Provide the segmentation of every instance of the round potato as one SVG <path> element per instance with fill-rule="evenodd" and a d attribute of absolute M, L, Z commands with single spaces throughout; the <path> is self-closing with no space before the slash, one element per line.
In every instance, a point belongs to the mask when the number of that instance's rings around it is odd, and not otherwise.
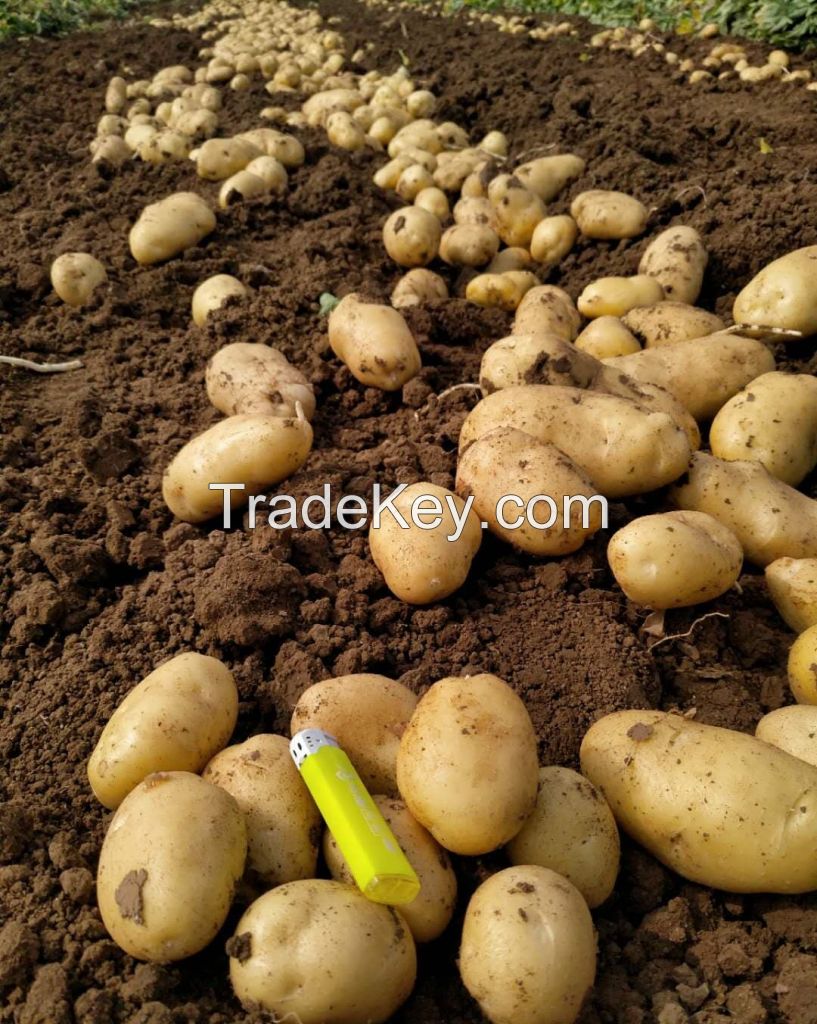
<path fill-rule="evenodd" d="M 810 704 L 798 704 L 777 709 L 767 714 L 758 722 L 755 733 L 756 737 L 812 765 L 817 766 L 817 706 Z"/>
<path fill-rule="evenodd" d="M 278 196 L 282 195 L 286 192 L 288 181 L 287 171 L 282 163 L 273 156 L 261 155 L 250 161 L 243 170 L 259 178 L 265 183 L 266 191 Z"/>
<path fill-rule="evenodd" d="M 664 298 L 663 288 L 655 278 L 644 275 L 632 277 L 608 277 L 599 279 L 587 286 L 578 299 L 577 306 L 580 313 L 588 319 L 604 316 L 621 317 L 636 307 L 655 304 Z"/>
<path fill-rule="evenodd" d="M 767 265 L 754 277 L 738 295 L 733 306 L 733 317 L 736 323 L 756 325 L 800 332 L 805 335 L 817 334 L 817 306 L 814 302 L 814 295 L 817 288 L 817 246 L 810 246 L 792 251 Z"/>
<path fill-rule="evenodd" d="M 406 202 L 413 203 L 424 210 L 429 208 L 422 203 L 415 203 L 421 192 L 433 189 L 435 193 L 439 193 L 448 204 L 444 193 L 435 187 L 431 172 L 421 164 L 412 164 L 401 173 L 395 188 L 396 194 Z M 435 216 L 439 216 L 433 210 L 429 210 Z"/>
<path fill-rule="evenodd" d="M 459 225 L 467 225 L 486 226 L 497 233 L 498 225 L 496 213 L 492 204 L 487 198 L 475 197 L 463 197 L 454 206 L 452 214 L 455 223 Z"/>
<path fill-rule="evenodd" d="M 765 577 L 770 595 L 778 611 L 786 623 L 796 632 L 800 633 L 817 623 L 817 558 L 798 558 L 783 557 L 777 559 L 766 566 Z"/>
<path fill-rule="evenodd" d="M 56 259 L 51 267 L 50 276 L 52 285 L 59 298 L 67 304 L 76 307 L 84 305 L 90 300 L 95 290 L 107 281 L 107 274 L 101 262 L 88 253 L 72 252 L 63 254 Z"/>
<path fill-rule="evenodd" d="M 630 354 L 640 351 L 641 347 L 637 339 L 617 316 L 601 316 L 591 321 L 575 340 L 576 347 L 599 360 Z"/>
<path fill-rule="evenodd" d="M 573 218 L 567 215 L 548 216 L 539 221 L 533 232 L 530 243 L 531 256 L 538 262 L 551 266 L 555 266 L 559 264 L 574 246 L 578 235 L 578 227 Z"/>
<path fill-rule="evenodd" d="M 262 344 L 238 342 L 220 348 L 208 363 L 205 373 L 205 382 L 209 400 L 220 411 L 228 416 L 247 414 L 269 415 L 287 418 L 296 417 L 299 404 L 306 419 L 311 420 L 315 411 L 315 396 L 311 385 L 304 375 L 275 348 Z"/>
<path fill-rule="evenodd" d="M 622 192 L 599 190 L 591 190 L 580 193 L 572 202 L 570 212 L 582 234 L 589 238 L 603 240 L 632 238 L 644 233 L 649 213 L 642 203 L 633 197 Z"/>
<path fill-rule="evenodd" d="M 426 210 L 437 218 L 441 224 L 450 218 L 450 206 L 445 192 L 436 187 L 424 186 L 414 195 L 414 205 Z"/>
<path fill-rule="evenodd" d="M 542 285 L 529 289 L 517 308 L 514 320 L 513 333 L 518 335 L 531 334 L 554 334 L 568 342 L 573 341 L 577 336 L 581 322 L 581 317 L 568 293 L 557 287 L 549 285 Z"/>
<path fill-rule="evenodd" d="M 717 334 L 723 330 L 725 325 L 720 318 L 702 309 L 676 301 L 662 301 L 653 305 L 634 308 L 622 316 L 622 322 L 633 334 L 644 347 L 655 347 Z"/>
<path fill-rule="evenodd" d="M 214 213 L 199 195 L 189 192 L 180 192 L 145 207 L 130 232 L 129 243 L 132 255 L 139 264 L 146 265 L 167 260 L 188 248 L 197 244 L 215 229 L 216 221 Z"/>
<path fill-rule="evenodd" d="M 439 246 L 439 254 L 443 261 L 453 266 L 480 267 L 489 263 L 497 254 L 499 246 L 499 238 L 495 231 L 487 225 L 465 224 L 455 224 L 447 229 L 442 235 Z"/>
<path fill-rule="evenodd" d="M 203 326 L 209 314 L 218 309 L 229 299 L 245 297 L 248 293 L 244 285 L 236 278 L 226 274 L 219 274 L 207 279 L 197 286 L 192 299 L 192 315 L 194 322 L 197 326 Z"/>
<path fill-rule="evenodd" d="M 383 230 L 383 239 L 386 250 L 391 259 L 402 266 L 409 267 L 425 266 L 435 258 L 440 247 L 442 234 L 440 222 L 435 215 L 418 206 L 408 206 L 393 212 L 386 221 Z"/>
<path fill-rule="evenodd" d="M 535 227 L 543 220 L 546 214 L 546 207 L 537 194 L 517 183 L 507 188 L 496 202 L 491 200 L 495 213 L 498 233 L 503 243 L 509 246 L 520 246 L 529 247 Z"/>
<path fill-rule="evenodd" d="M 413 268 L 400 278 L 391 293 L 391 303 L 395 308 L 400 309 L 410 306 L 421 305 L 429 302 L 448 298 L 448 289 L 445 281 L 437 274 L 424 268 Z"/>
<path fill-rule="evenodd" d="M 817 672 L 814 667 L 817 663 L 817 626 L 810 626 L 799 635 L 790 649 L 788 660 L 788 679 L 793 694 L 798 704 L 817 705 Z"/>
<path fill-rule="evenodd" d="M 471 279 L 466 287 L 465 296 L 467 300 L 486 308 L 499 308 L 508 311 L 514 311 L 520 303 L 524 293 L 518 282 L 507 274 L 483 273 Z"/>
<path fill-rule="evenodd" d="M 414 338 L 403 316 L 393 307 L 363 301 L 356 292 L 344 297 L 331 313 L 328 322 L 328 339 L 333 352 L 345 363 L 354 377 L 365 385 L 388 391 L 397 390 L 420 372 L 421 356 Z"/>
<path fill-rule="evenodd" d="M 700 234 L 691 227 L 680 225 L 669 228 L 659 234 L 646 248 L 639 264 L 638 274 L 654 277 L 661 285 L 668 300 L 694 305 L 699 296 L 708 259 L 708 254 Z"/>
<path fill-rule="evenodd" d="M 511 271 L 530 271 L 533 267 L 533 261 L 529 252 L 521 247 L 509 247 L 498 252 L 488 265 L 486 271 L 492 274 L 499 274 Z"/>

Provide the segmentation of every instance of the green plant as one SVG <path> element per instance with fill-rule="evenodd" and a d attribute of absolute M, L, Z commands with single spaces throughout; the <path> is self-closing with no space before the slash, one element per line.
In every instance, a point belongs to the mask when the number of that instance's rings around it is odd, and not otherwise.
<path fill-rule="evenodd" d="M 93 20 L 124 17 L 146 0 L 5 0 L 0 6 L 0 42 L 21 35 L 53 35 L 73 30 L 86 25 Z"/>

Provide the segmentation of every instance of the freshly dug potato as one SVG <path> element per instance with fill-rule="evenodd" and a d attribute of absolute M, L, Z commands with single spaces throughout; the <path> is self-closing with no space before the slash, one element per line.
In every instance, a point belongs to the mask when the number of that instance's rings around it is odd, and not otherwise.
<path fill-rule="evenodd" d="M 529 289 L 517 308 L 513 326 L 513 333 L 518 335 L 543 333 L 554 334 L 568 342 L 573 341 L 578 333 L 581 322 L 581 318 L 569 294 L 556 286 L 543 285 Z"/>
<path fill-rule="evenodd" d="M 298 879 L 315 877 L 322 821 L 320 814 L 290 755 L 289 740 L 279 735 L 261 734 L 218 752 L 204 769 L 201 777 L 232 795 L 244 817 L 247 830 L 248 850 L 245 874 L 251 887 L 265 889 Z"/>
<path fill-rule="evenodd" d="M 559 264 L 574 246 L 578 235 L 578 227 L 573 218 L 567 215 L 546 216 L 535 226 L 530 242 L 530 252 L 534 260 L 549 266 L 555 266 Z"/>
<path fill-rule="evenodd" d="M 524 292 L 516 280 L 508 274 L 482 273 L 471 279 L 467 284 L 465 294 L 466 299 L 482 307 L 503 309 L 507 311 L 514 311 L 518 306 L 523 296 Z"/>
<path fill-rule="evenodd" d="M 444 488 L 430 483 L 422 482 L 410 485 L 394 499 L 393 505 L 403 522 L 390 511 L 383 516 L 379 525 L 373 520 L 369 533 L 369 545 L 373 560 L 393 594 L 408 604 L 423 605 L 443 600 L 465 583 L 473 559 L 481 543 L 481 524 L 473 510 L 465 511 L 465 504 L 461 498 Z"/>
<path fill-rule="evenodd" d="M 244 483 L 244 489 L 230 491 L 228 505 L 234 509 L 246 502 L 248 494 L 254 494 L 291 476 L 306 461 L 312 445 L 312 430 L 306 417 L 288 418 L 263 414 L 230 416 L 196 436 L 179 451 L 166 470 L 163 479 L 163 497 L 171 512 L 180 519 L 193 523 L 202 522 L 219 514 L 224 506 L 224 491 L 209 488 L 210 483 Z"/>
<path fill-rule="evenodd" d="M 575 347 L 599 360 L 632 354 L 640 351 L 641 347 L 637 339 L 617 316 L 601 316 L 591 321 L 575 340 Z"/>
<path fill-rule="evenodd" d="M 332 350 L 347 366 L 356 379 L 366 385 L 388 391 L 398 390 L 418 373 L 421 367 L 421 356 L 413 336 L 401 314 L 393 307 L 363 301 L 357 293 L 350 293 L 331 312 L 328 322 L 328 338 Z"/>
<path fill-rule="evenodd" d="M 213 405 L 225 415 L 256 414 L 289 418 L 296 417 L 299 403 L 306 419 L 311 420 L 315 411 L 315 396 L 311 385 L 304 375 L 279 351 L 273 347 L 257 343 L 236 342 L 223 347 L 210 359 L 205 372 L 205 381 L 208 397 Z"/>
<path fill-rule="evenodd" d="M 214 658 L 189 652 L 178 655 L 157 668 L 132 689 L 116 709 L 101 733 L 88 764 L 88 777 L 95 796 L 109 809 L 115 809 L 134 788 L 154 771 L 200 771 L 211 757 L 226 745 L 235 727 L 238 711 L 238 692 L 232 675 L 223 663 Z"/>
<path fill-rule="evenodd" d="M 406 202 L 413 203 L 423 209 L 428 209 L 422 204 L 416 204 L 415 200 L 421 192 L 431 190 L 440 194 L 447 204 L 445 193 L 435 187 L 432 175 L 422 164 L 412 164 L 402 172 L 398 180 L 395 190 L 398 196 Z M 439 216 L 434 211 L 430 210 L 435 216 Z"/>
<path fill-rule="evenodd" d="M 627 597 L 634 603 L 656 609 L 686 607 L 714 599 L 729 590 L 739 577 L 743 560 L 743 550 L 740 542 L 732 531 L 706 512 L 676 511 L 639 517 L 614 533 L 608 547 L 607 556 L 613 574 Z"/>
<path fill-rule="evenodd" d="M 138 154 L 143 161 L 156 165 L 187 159 L 190 149 L 190 141 L 188 137 L 177 131 L 170 129 L 165 129 L 155 134 L 144 144 L 139 147 Z"/>
<path fill-rule="evenodd" d="M 493 130 L 487 133 L 478 145 L 478 149 L 500 158 L 507 158 L 509 146 L 507 138 L 501 131 Z"/>
<path fill-rule="evenodd" d="M 246 287 L 236 278 L 226 274 L 219 274 L 207 279 L 197 286 L 192 299 L 192 315 L 194 322 L 197 326 L 203 326 L 209 314 L 218 309 L 230 298 L 244 298 L 248 293 Z"/>
<path fill-rule="evenodd" d="M 458 968 L 464 984 L 491 1024 L 574 1024 L 594 982 L 596 966 L 596 941 L 592 919 L 582 894 L 565 877 L 537 864 L 507 868 L 494 874 L 478 888 L 469 902 L 464 921 Z"/>
<path fill-rule="evenodd" d="M 107 274 L 102 263 L 90 254 L 82 252 L 70 252 L 61 255 L 52 263 L 50 275 L 52 285 L 59 298 L 68 305 L 79 307 L 86 304 L 91 298 L 95 290 L 107 281 Z"/>
<path fill-rule="evenodd" d="M 265 1010 L 282 1022 L 288 1015 L 302 1024 L 381 1024 L 391 1017 L 412 991 L 416 975 L 416 953 L 411 934 L 402 916 L 394 909 L 370 901 L 355 887 L 324 879 L 294 881 L 266 892 L 250 906 L 238 923 L 234 938 L 229 942 L 230 978 L 237 997 L 246 1008 Z"/>
<path fill-rule="evenodd" d="M 817 379 L 813 375 L 770 372 L 756 378 L 721 408 L 712 423 L 710 431 L 710 445 L 713 456 L 730 461 L 742 460 L 759 462 L 774 476 L 795 487 L 817 466 Z"/>
<path fill-rule="evenodd" d="M 784 621 L 796 632 L 800 633 L 817 623 L 817 558 L 799 558 L 781 557 L 766 566 L 765 577 L 768 589 L 773 602 Z"/>
<path fill-rule="evenodd" d="M 515 865 L 538 865 L 564 876 L 580 891 L 591 909 L 603 903 L 612 893 L 618 873 L 620 860 L 620 837 L 614 817 L 602 794 L 583 776 L 568 768 L 558 766 L 540 767 L 537 801 L 534 811 L 519 833 L 507 846 L 510 862 Z"/>
<path fill-rule="evenodd" d="M 527 188 L 516 183 L 505 189 L 497 201 L 491 200 L 495 213 L 497 224 L 497 232 L 503 243 L 509 246 L 520 246 L 529 247 L 535 227 L 546 217 L 545 205 L 536 193 Z"/>
<path fill-rule="evenodd" d="M 736 893 L 803 893 L 817 888 L 817 860 L 812 856 L 817 838 L 817 769 L 745 733 L 701 724 L 676 714 L 635 710 L 614 712 L 594 724 L 584 738 L 580 751 L 582 771 L 604 794 L 621 828 L 670 868 L 693 882 Z"/>
<path fill-rule="evenodd" d="M 465 677 L 448 677 L 433 684 L 422 697 L 402 737 L 397 758 L 397 779 L 399 791 L 413 817 L 447 850 L 464 855 L 481 855 L 504 845 L 517 834 L 534 808 L 538 782 L 536 735 L 523 702 L 504 681 L 489 673 Z"/>
<path fill-rule="evenodd" d="M 612 316 L 621 317 L 636 307 L 652 305 L 664 299 L 663 288 L 655 278 L 641 275 L 632 277 L 609 277 L 598 279 L 586 287 L 579 297 L 577 304 L 579 312 L 588 319 L 604 316 Z"/>
<path fill-rule="evenodd" d="M 442 235 L 439 244 L 439 254 L 443 261 L 453 266 L 479 267 L 489 263 L 497 254 L 499 247 L 499 238 L 495 231 L 486 225 L 466 224 L 456 224 L 448 228 Z"/>
<path fill-rule="evenodd" d="M 440 300 L 448 298 L 448 288 L 442 277 L 435 273 L 424 268 L 414 268 L 401 277 L 395 286 L 391 294 L 391 304 L 398 309 L 415 305 L 420 305 L 430 301 Z"/>
<path fill-rule="evenodd" d="M 814 668 L 817 663 L 817 627 L 811 625 L 799 635 L 790 649 L 788 661 L 788 677 L 791 690 L 798 704 L 817 705 L 817 673 Z"/>
<path fill-rule="evenodd" d="M 232 175 L 223 182 L 219 191 L 218 201 L 221 209 L 227 209 L 238 202 L 259 197 L 267 194 L 268 190 L 262 178 L 246 170 L 242 170 Z"/>
<path fill-rule="evenodd" d="M 105 109 L 110 114 L 121 114 L 126 105 L 127 99 L 127 84 L 124 78 L 115 75 L 109 82 L 105 95 Z"/>
<path fill-rule="evenodd" d="M 278 160 L 286 170 L 300 167 L 305 161 L 305 151 L 301 142 L 291 134 L 268 128 L 259 128 L 243 134 L 239 136 L 254 145 L 263 153 Z"/>
<path fill-rule="evenodd" d="M 468 195 L 464 188 L 465 182 L 479 171 L 480 167 L 486 163 L 486 155 L 475 150 L 453 153 L 450 160 L 438 160 L 438 164 L 433 174 L 435 183 L 438 187 L 447 192 L 455 193 L 462 190 L 463 195 Z M 439 154 L 440 158 L 445 154 Z"/>
<path fill-rule="evenodd" d="M 352 761 L 366 787 L 372 792 L 393 796 L 397 795 L 396 760 L 401 737 L 417 704 L 418 697 L 404 685 L 381 675 L 362 673 L 332 678 L 313 684 L 302 693 L 292 713 L 291 735 L 305 728 L 320 728 L 334 736 Z"/>
<path fill-rule="evenodd" d="M 200 196 L 191 192 L 180 192 L 145 207 L 130 231 L 129 242 L 131 253 L 139 264 L 148 265 L 169 259 L 188 248 L 195 245 L 212 232 L 216 225 L 216 219 L 214 213 Z"/>
<path fill-rule="evenodd" d="M 644 233 L 649 213 L 642 203 L 630 195 L 615 191 L 591 190 L 580 193 L 571 203 L 570 212 L 582 234 L 589 238 L 603 240 L 632 238 Z"/>
<path fill-rule="evenodd" d="M 246 166 L 245 171 L 258 177 L 264 182 L 267 191 L 277 196 L 283 195 L 286 191 L 288 182 L 287 172 L 283 164 L 273 156 L 263 155 L 252 159 Z"/>
<path fill-rule="evenodd" d="M 579 157 L 572 154 L 559 154 L 535 159 L 518 166 L 514 171 L 514 175 L 524 186 L 532 191 L 546 203 L 554 199 L 569 183 L 582 175 L 585 169 L 585 161 Z"/>
<path fill-rule="evenodd" d="M 342 149 L 353 152 L 361 150 L 366 147 L 366 136 L 362 127 L 348 112 L 338 111 L 329 115 L 326 122 L 326 134 L 330 143 Z"/>
<path fill-rule="evenodd" d="M 90 147 L 92 155 L 92 163 L 114 168 L 119 167 L 134 157 L 130 148 L 120 136 L 108 135 L 93 140 Z"/>
<path fill-rule="evenodd" d="M 130 792 L 114 814 L 100 852 L 97 880 L 97 898 L 103 923 L 118 946 L 137 959 L 162 963 L 180 960 L 199 952 L 214 939 L 228 914 L 238 882 L 243 875 L 247 850 L 246 827 L 237 803 L 228 793 L 186 771 L 152 773 Z"/>
<path fill-rule="evenodd" d="M 447 853 L 425 829 L 413 817 L 402 800 L 376 795 L 374 800 L 406 856 L 417 874 L 421 884 L 419 895 L 410 903 L 400 906 L 400 913 L 407 923 L 416 942 L 429 942 L 441 935 L 452 919 L 457 897 L 457 881 Z M 354 885 L 353 876 L 332 834 L 328 830 L 324 833 L 323 853 L 331 874 L 338 881 Z"/>
<path fill-rule="evenodd" d="M 817 246 L 809 246 L 795 250 L 772 262 L 762 269 L 737 296 L 733 308 L 733 317 L 736 323 L 747 324 L 798 331 L 805 335 L 817 334 L 817 305 L 814 301 L 814 295 L 817 290 Z"/>
<path fill-rule="evenodd" d="M 414 195 L 414 205 L 423 209 L 435 216 L 442 223 L 449 219 L 450 213 L 450 208 L 447 196 L 442 190 L 436 187 L 428 187 L 424 186 Z M 402 174 L 398 181 L 398 186 L 402 178 Z"/>
<path fill-rule="evenodd" d="M 798 704 L 779 708 L 767 714 L 758 722 L 755 734 L 757 738 L 778 748 L 799 759 L 817 767 L 817 706 L 810 704 Z"/>
<path fill-rule="evenodd" d="M 682 302 L 670 301 L 662 301 L 652 305 L 634 308 L 626 313 L 622 318 L 622 322 L 635 336 L 644 347 L 656 347 L 696 338 L 718 334 L 725 326 L 720 318 L 706 311 Z"/>
<path fill-rule="evenodd" d="M 529 252 L 521 247 L 510 247 L 499 251 L 486 268 L 487 273 L 505 273 L 511 271 L 531 271 L 533 267 L 533 261 Z"/>
<path fill-rule="evenodd" d="M 403 267 L 415 267 L 424 266 L 436 257 L 440 247 L 442 230 L 439 220 L 433 214 L 418 206 L 407 206 L 393 212 L 386 221 L 383 230 L 383 240 L 388 256 Z"/>
<path fill-rule="evenodd" d="M 334 112 L 342 111 L 350 113 L 363 104 L 364 100 L 357 89 L 347 88 L 334 88 L 320 91 L 306 100 L 301 108 L 310 126 L 319 127 L 325 126 L 329 118 Z"/>
<path fill-rule="evenodd" d="M 212 110 L 200 108 L 195 110 L 189 110 L 171 118 L 171 125 L 177 131 L 191 138 L 209 138 L 213 136 L 218 127 L 218 115 Z"/>
<path fill-rule="evenodd" d="M 694 228 L 678 225 L 669 228 L 659 234 L 646 248 L 639 264 L 638 274 L 654 277 L 661 285 L 668 300 L 694 305 L 699 296 L 708 259 L 708 254 L 700 235 Z"/>
<path fill-rule="evenodd" d="M 395 189 L 400 176 L 405 169 L 413 165 L 411 158 L 402 154 L 397 157 L 390 160 L 375 173 L 372 180 L 378 187 L 389 190 Z"/>
<path fill-rule="evenodd" d="M 466 225 L 488 226 L 492 231 L 497 232 L 499 227 L 494 207 L 487 198 L 477 197 L 463 197 L 455 205 L 452 214 L 455 224 Z"/>
<path fill-rule="evenodd" d="M 211 181 L 222 181 L 243 170 L 249 162 L 262 154 L 262 149 L 246 139 L 239 137 L 232 138 L 209 138 L 199 147 L 196 162 L 198 176 Z"/>

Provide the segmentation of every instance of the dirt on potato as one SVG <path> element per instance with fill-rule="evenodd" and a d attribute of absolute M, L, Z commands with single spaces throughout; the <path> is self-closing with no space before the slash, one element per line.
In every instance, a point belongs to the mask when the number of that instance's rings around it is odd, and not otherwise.
<path fill-rule="evenodd" d="M 383 252 L 380 225 L 397 203 L 370 183 L 380 157 L 334 151 L 317 131 L 302 131 L 307 164 L 291 174 L 289 195 L 219 211 L 217 229 L 203 244 L 162 265 L 138 269 L 126 248 L 127 230 L 145 204 L 182 188 L 216 196 L 188 162 L 155 168 L 135 161 L 111 176 L 90 165 L 88 149 L 109 77 L 128 66 L 134 78 L 195 57 L 201 40 L 183 31 L 127 25 L 49 42 L 20 42 L 0 48 L 0 352 L 42 360 L 83 359 L 83 370 L 46 377 L 0 365 L 0 1023 L 12 1024 L 241 1024 L 259 1019 L 241 1010 L 229 987 L 225 946 L 238 918 L 238 908 L 209 950 L 176 966 L 138 965 L 109 940 L 96 909 L 93 875 L 108 816 L 91 794 L 84 767 L 103 725 L 124 694 L 160 662 L 186 649 L 221 657 L 234 672 L 242 695 L 237 741 L 259 731 L 285 731 L 298 694 L 321 677 L 364 671 L 384 673 L 420 690 L 444 675 L 488 670 L 507 680 L 523 696 L 537 728 L 542 762 L 575 765 L 581 735 L 595 717 L 621 707 L 695 708 L 700 721 L 749 730 L 763 713 L 786 702 L 785 657 L 791 640 L 755 571 L 744 572 L 739 589 L 698 610 L 668 613 L 665 640 L 640 630 L 645 617 L 615 587 L 603 556 L 610 530 L 573 557 L 536 562 L 487 537 L 464 588 L 437 606 L 413 609 L 389 595 L 360 531 L 214 530 L 173 521 L 160 496 L 161 470 L 184 442 L 219 419 L 203 389 L 205 360 L 229 340 L 274 343 L 314 382 L 318 398 L 314 453 L 282 490 L 302 498 L 330 484 L 336 495 L 421 480 L 452 487 L 459 425 L 477 396 L 452 385 L 476 381 L 482 351 L 509 328 L 510 316 L 455 299 L 410 312 L 425 369 L 396 395 L 363 388 L 329 352 L 317 298 L 324 292 L 387 296 L 400 273 Z M 711 253 L 702 305 L 725 315 L 737 290 L 769 259 L 817 241 L 817 95 L 784 83 L 686 85 L 656 55 L 638 60 L 588 47 L 591 28 L 547 44 L 468 23 L 332 0 L 321 11 L 338 16 L 350 50 L 373 40 L 365 65 L 389 70 L 405 59 L 415 79 L 442 97 L 441 113 L 475 134 L 499 128 L 510 136 L 513 158 L 570 150 L 588 159 L 588 173 L 551 205 L 560 214 L 579 190 L 598 186 L 635 193 L 651 210 L 647 236 L 622 243 L 581 242 L 550 280 L 576 296 L 596 276 L 634 273 L 649 236 L 678 218 L 700 230 Z M 817 1020 L 817 898 L 732 897 L 686 883 L 628 843 L 615 896 L 595 913 L 600 947 L 598 982 L 581 1021 L 620 1024 L 716 1022 L 811 1024 Z M 406 1024 L 451 1024 L 482 1019 L 458 979 L 455 961 L 462 910 L 473 887 L 503 860 L 500 855 L 460 863 L 460 914 L 441 940 L 422 950 L 416 992 L 395 1019 Z M 58 302 L 47 280 L 51 260 L 67 250 L 88 250 L 106 265 L 110 285 L 90 308 L 75 311 Z M 190 320 L 194 285 L 214 273 L 234 274 L 253 289 L 249 302 L 227 306 L 199 329 Z M 297 96 L 269 97 L 255 78 L 251 92 L 225 93 L 224 133 L 258 125 L 258 110 L 271 101 L 297 107 Z M 799 342 L 778 354 L 784 366 L 812 371 L 815 345 Z M 653 496 L 612 506 L 612 528 L 661 503 Z M 674 43 L 685 55 L 707 44 Z M 457 273 L 441 269 L 453 290 Z"/>

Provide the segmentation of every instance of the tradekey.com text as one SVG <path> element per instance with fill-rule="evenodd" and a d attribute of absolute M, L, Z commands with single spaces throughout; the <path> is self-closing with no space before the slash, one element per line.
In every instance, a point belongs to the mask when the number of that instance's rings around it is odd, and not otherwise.
<path fill-rule="evenodd" d="M 246 487 L 240 483 L 212 482 L 209 489 L 223 492 L 222 527 L 232 529 L 233 503 L 248 501 L 247 528 L 255 530 L 259 520 L 259 505 L 265 514 L 261 524 L 276 529 L 328 530 L 336 524 L 345 530 L 359 530 L 368 526 L 379 530 L 384 514 L 390 514 L 401 528 L 437 529 L 445 523 L 451 528 L 445 539 L 452 542 L 459 540 L 474 504 L 474 495 L 458 499 L 451 493 L 442 499 L 434 494 L 420 494 L 415 497 L 408 509 L 400 509 L 394 504 L 408 485 L 402 483 L 385 495 L 380 484 L 373 484 L 370 501 L 361 495 L 345 494 L 335 501 L 330 484 L 324 485 L 321 493 L 298 499 L 291 495 L 279 494 L 268 497 L 262 494 L 245 495 Z M 560 524 L 572 523 L 586 529 L 591 525 L 591 505 L 599 503 L 602 529 L 608 526 L 608 503 L 603 495 L 560 496 L 558 500 L 546 494 L 538 494 L 526 500 L 509 493 L 498 500 L 494 512 L 496 522 L 501 529 L 514 530 L 526 525 L 544 532 Z M 486 530 L 490 524 L 482 519 L 481 527 Z"/>

